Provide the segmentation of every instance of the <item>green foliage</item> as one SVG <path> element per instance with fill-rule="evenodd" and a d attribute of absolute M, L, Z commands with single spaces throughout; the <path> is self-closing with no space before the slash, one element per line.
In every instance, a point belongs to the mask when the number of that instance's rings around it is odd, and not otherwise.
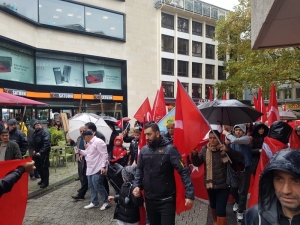
<path fill-rule="evenodd" d="M 264 91 L 269 90 L 271 82 L 273 82 L 277 85 L 300 82 L 300 75 L 299 71 L 300 65 L 300 49 L 296 47 L 294 48 L 271 49 L 261 50 L 251 50 L 251 0 L 239 0 L 239 5 L 236 6 L 233 12 L 229 12 L 226 19 L 224 18 L 218 21 L 215 32 L 216 36 L 215 40 L 218 41 L 218 55 L 231 55 L 224 63 L 224 70 L 229 73 L 229 75 L 226 81 L 218 83 L 214 86 L 218 89 L 219 97 L 226 91 L 235 95 L 236 98 L 241 99 L 244 88 L 255 89 L 260 85 Z M 268 94 L 268 91 L 265 91 L 264 94 Z"/>
<path fill-rule="evenodd" d="M 51 146 L 58 145 L 59 140 L 60 141 L 63 141 L 64 139 L 64 135 L 63 131 L 58 130 L 54 127 L 49 127 L 51 128 L 48 128 L 49 133 L 50 131 L 51 139 Z"/>

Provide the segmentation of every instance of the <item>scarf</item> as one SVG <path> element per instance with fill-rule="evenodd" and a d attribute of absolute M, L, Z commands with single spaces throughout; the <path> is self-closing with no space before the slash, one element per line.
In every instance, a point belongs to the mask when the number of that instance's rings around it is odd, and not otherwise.
<path fill-rule="evenodd" d="M 210 146 L 210 143 L 207 144 L 206 159 L 206 184 L 205 184 L 207 189 L 209 189 L 213 188 L 213 152 L 216 152 L 219 148 L 219 146 L 214 147 Z M 221 151 L 221 158 L 223 163 L 227 163 L 228 162 L 228 158 L 226 153 L 225 151 Z M 219 162 L 214 162 L 217 163 Z"/>

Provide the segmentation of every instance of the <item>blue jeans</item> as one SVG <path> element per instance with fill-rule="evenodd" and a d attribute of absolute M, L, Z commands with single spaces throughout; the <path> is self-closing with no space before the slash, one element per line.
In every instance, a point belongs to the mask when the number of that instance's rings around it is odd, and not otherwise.
<path fill-rule="evenodd" d="M 108 195 L 103 185 L 103 181 L 105 178 L 105 176 L 100 174 L 100 172 L 95 174 L 87 176 L 88 180 L 88 186 L 90 189 L 91 198 L 91 202 L 95 205 L 99 205 L 98 196 L 98 192 L 103 202 L 106 203 L 108 202 Z"/>
<path fill-rule="evenodd" d="M 229 188 L 227 189 L 207 189 L 207 191 L 209 198 L 210 206 L 211 208 L 216 210 L 216 212 L 217 216 L 222 217 L 226 217 L 226 207 L 228 198 L 230 193 L 230 189 Z"/>

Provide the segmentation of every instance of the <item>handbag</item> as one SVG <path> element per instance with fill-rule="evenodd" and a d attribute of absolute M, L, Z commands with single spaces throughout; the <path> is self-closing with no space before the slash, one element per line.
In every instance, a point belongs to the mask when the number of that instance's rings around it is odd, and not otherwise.
<path fill-rule="evenodd" d="M 233 162 L 230 160 L 229 161 L 227 164 L 227 172 L 226 183 L 229 187 L 238 188 L 242 181 L 244 176 L 245 171 L 245 167 L 243 163 L 239 163 Z"/>

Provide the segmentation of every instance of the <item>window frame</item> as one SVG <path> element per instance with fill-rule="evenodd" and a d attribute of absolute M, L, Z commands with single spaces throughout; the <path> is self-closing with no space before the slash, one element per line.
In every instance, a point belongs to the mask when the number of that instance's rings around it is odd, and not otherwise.
<path fill-rule="evenodd" d="M 203 58 L 202 57 L 203 49 L 202 42 L 192 41 L 192 56 L 197 57 Z M 197 47 L 199 47 L 194 45 L 199 44 L 200 47 L 201 45 L 201 49 L 200 53 L 196 53 L 198 52 L 193 50 L 197 50 Z"/>
<path fill-rule="evenodd" d="M 208 44 L 206 43 L 205 53 L 205 57 L 208 59 L 215 59 L 215 45 Z M 214 55 L 210 56 L 212 55 L 208 53 L 212 53 Z M 214 50 L 211 50 L 212 49 Z"/>
<path fill-rule="evenodd" d="M 201 99 L 202 97 L 202 84 L 194 83 L 192 83 L 192 98 L 197 98 Z M 195 95 L 194 90 L 193 92 L 194 88 L 197 88 L 198 92 L 197 91 L 197 95 Z M 200 89 L 200 93 L 199 91 Z"/>
<path fill-rule="evenodd" d="M 164 92 L 164 97 L 174 98 L 174 82 L 166 81 L 162 81 L 162 85 Z M 170 91 L 170 95 L 169 93 Z"/>
<path fill-rule="evenodd" d="M 205 69 L 205 79 L 210 79 L 215 80 L 215 65 L 208 64 L 204 65 L 206 66 Z M 212 75 L 209 75 L 209 77 L 207 72 L 208 70 L 208 66 L 211 66 L 212 68 Z"/>
<path fill-rule="evenodd" d="M 202 78 L 202 63 L 192 62 L 192 77 L 195 78 Z M 196 72 L 198 71 L 195 71 L 196 65 L 199 66 L 199 71 L 198 75 Z"/>
<path fill-rule="evenodd" d="M 177 62 L 177 75 L 183 77 L 189 77 L 188 69 L 189 65 L 189 61 L 185 61 L 179 60 Z"/>
<path fill-rule="evenodd" d="M 215 36 L 215 27 L 210 25 L 206 24 L 206 38 L 208 38 L 213 39 Z M 212 31 L 213 29 L 213 33 Z"/>
<path fill-rule="evenodd" d="M 161 51 L 167 52 L 174 53 L 174 37 L 172 36 L 162 34 L 161 37 L 162 40 Z M 164 41 L 168 41 L 168 40 L 164 40 L 164 38 L 171 40 L 169 39 L 172 39 L 173 43 L 172 49 L 169 50 L 164 47 L 165 46 Z"/>
<path fill-rule="evenodd" d="M 171 18 L 172 17 L 173 18 L 173 22 L 171 22 L 171 25 L 165 24 L 163 24 L 163 19 L 161 19 L 161 26 L 162 28 L 171 29 L 169 30 L 174 30 L 175 22 L 174 24 L 174 20 L 175 18 L 173 17 L 175 16 L 167 13 L 162 12 L 161 14 L 161 18 L 162 18 L 163 13 L 165 16 L 166 14 L 166 16 Z"/>
<path fill-rule="evenodd" d="M 177 39 L 177 53 L 183 55 L 189 55 L 189 41 L 188 39 L 178 38 Z M 186 49 L 184 51 L 184 47 L 185 45 Z"/>
<path fill-rule="evenodd" d="M 226 80 L 226 73 L 224 73 L 224 66 L 218 66 L 218 80 Z"/>
<path fill-rule="evenodd" d="M 162 64 L 161 69 L 161 74 L 166 75 L 170 75 L 174 76 L 174 59 L 162 58 L 161 61 Z M 164 60 L 166 62 L 168 62 L 166 66 L 167 68 L 169 67 L 169 63 L 172 62 L 171 65 L 172 63 L 171 67 L 172 65 L 172 69 L 171 71 L 167 70 L 164 70 L 165 67 L 163 65 Z"/>
<path fill-rule="evenodd" d="M 189 33 L 189 19 L 184 18 L 180 17 L 178 17 L 177 20 L 177 31 L 185 33 Z M 186 28 L 183 27 L 184 22 L 187 22 L 187 24 Z M 182 20 L 183 24 L 182 25 L 178 22 L 181 20 Z"/>
<path fill-rule="evenodd" d="M 203 25 L 202 27 L 203 24 L 199 22 L 195 21 L 192 21 L 192 34 L 198 36 L 202 36 L 203 34 Z M 200 25 L 201 27 L 201 32 L 198 32 L 195 26 L 197 25 Z"/>

